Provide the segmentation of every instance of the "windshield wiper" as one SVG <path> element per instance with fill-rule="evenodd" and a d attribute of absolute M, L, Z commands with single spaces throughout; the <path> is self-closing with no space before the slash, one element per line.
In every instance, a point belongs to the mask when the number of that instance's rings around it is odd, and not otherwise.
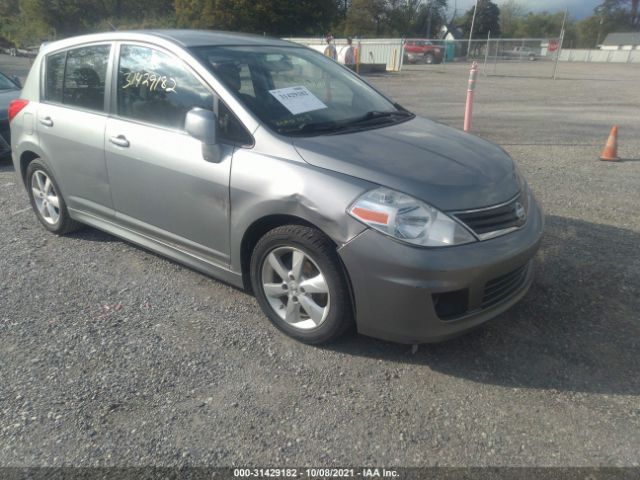
<path fill-rule="evenodd" d="M 331 121 L 332 122 L 304 123 L 298 126 L 289 128 L 284 128 L 279 130 L 279 133 L 288 134 L 312 134 L 316 133 L 319 134 L 336 132 L 345 128 L 345 125 Z"/>
<path fill-rule="evenodd" d="M 413 114 L 407 111 L 403 110 L 394 110 L 390 111 L 369 111 L 364 115 L 348 122 L 348 125 L 360 125 L 365 124 L 381 119 L 405 118 L 411 117 L 415 116 Z"/>
<path fill-rule="evenodd" d="M 364 115 L 353 120 L 341 121 L 330 121 L 311 123 L 306 123 L 293 127 L 279 129 L 279 133 L 293 135 L 317 134 L 319 135 L 343 132 L 359 126 L 365 126 L 371 123 L 379 123 L 379 119 L 406 118 L 412 117 L 415 115 L 405 110 L 397 110 L 393 111 L 369 111 Z"/>

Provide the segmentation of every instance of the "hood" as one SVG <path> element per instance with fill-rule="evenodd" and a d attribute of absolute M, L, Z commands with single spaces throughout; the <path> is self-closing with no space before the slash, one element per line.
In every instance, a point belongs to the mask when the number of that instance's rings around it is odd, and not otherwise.
<path fill-rule="evenodd" d="M 294 138 L 293 143 L 304 160 L 312 165 L 359 178 L 409 194 L 445 211 L 479 208 L 504 202 L 514 197 L 520 191 L 513 161 L 500 147 L 479 138 L 423 118 L 417 117 L 409 121 L 382 128 L 337 135 Z"/>
<path fill-rule="evenodd" d="M 8 111 L 9 103 L 20 96 L 21 90 L 15 89 L 10 90 L 0 90 L 0 120 L 4 120 L 8 118 Z"/>

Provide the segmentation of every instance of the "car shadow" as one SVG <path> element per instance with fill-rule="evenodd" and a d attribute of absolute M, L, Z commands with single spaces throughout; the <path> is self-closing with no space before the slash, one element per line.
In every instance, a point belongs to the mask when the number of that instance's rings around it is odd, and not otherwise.
<path fill-rule="evenodd" d="M 15 170 L 10 156 L 6 156 L 4 157 L 0 157 L 0 172 L 12 172 Z"/>
<path fill-rule="evenodd" d="M 442 373 L 478 382 L 513 388 L 553 389 L 561 391 L 640 395 L 640 278 L 639 233 L 624 229 L 555 216 L 548 216 L 544 239 L 536 261 L 536 276 L 530 291 L 521 302 L 483 327 L 466 335 L 443 343 L 421 345 L 415 353 L 411 346 L 394 344 L 359 336 L 348 337 L 325 348 L 349 355 L 357 355 L 400 363 L 420 364 Z"/>
<path fill-rule="evenodd" d="M 93 242 L 104 243 L 123 242 L 123 240 L 117 237 L 92 227 L 88 226 L 83 226 L 81 229 L 71 233 L 65 235 L 66 237 L 79 239 L 88 241 Z"/>

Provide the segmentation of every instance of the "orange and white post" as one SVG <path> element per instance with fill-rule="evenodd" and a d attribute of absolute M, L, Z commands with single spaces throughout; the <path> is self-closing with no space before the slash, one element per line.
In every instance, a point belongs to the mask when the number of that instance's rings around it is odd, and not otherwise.
<path fill-rule="evenodd" d="M 465 112 L 464 123 L 464 131 L 469 132 L 471 128 L 473 108 L 474 96 L 475 87 L 478 73 L 478 65 L 476 61 L 474 61 L 471 68 L 469 77 L 467 95 Z"/>

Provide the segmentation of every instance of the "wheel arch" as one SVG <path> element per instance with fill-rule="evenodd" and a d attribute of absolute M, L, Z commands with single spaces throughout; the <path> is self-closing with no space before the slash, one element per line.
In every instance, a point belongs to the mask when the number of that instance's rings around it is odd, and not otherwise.
<path fill-rule="evenodd" d="M 26 173 L 28 165 L 35 159 L 41 158 L 41 156 L 35 152 L 31 150 L 26 150 L 21 153 L 19 160 L 20 174 L 24 184 L 26 185 Z"/>
<path fill-rule="evenodd" d="M 251 292 L 250 268 L 251 258 L 254 248 L 258 241 L 269 231 L 280 226 L 287 225 L 301 225 L 316 229 L 320 231 L 337 247 L 334 241 L 320 228 L 309 221 L 300 217 L 289 214 L 271 214 L 255 220 L 245 231 L 241 241 L 240 250 L 241 271 L 245 290 Z"/>
<path fill-rule="evenodd" d="M 251 257 L 256 244 L 268 231 L 283 225 L 301 225 L 313 228 L 323 233 L 337 250 L 339 247 L 333 239 L 319 227 L 306 219 L 294 215 L 286 214 L 273 214 L 260 218 L 253 222 L 245 232 L 242 239 L 240 249 L 241 270 L 244 289 L 249 293 L 253 293 L 251 283 L 250 271 Z M 350 301 L 353 312 L 354 320 L 356 317 L 356 305 L 354 293 L 349 273 L 341 258 L 339 253 L 336 254 L 342 271 L 345 277 Z"/>

